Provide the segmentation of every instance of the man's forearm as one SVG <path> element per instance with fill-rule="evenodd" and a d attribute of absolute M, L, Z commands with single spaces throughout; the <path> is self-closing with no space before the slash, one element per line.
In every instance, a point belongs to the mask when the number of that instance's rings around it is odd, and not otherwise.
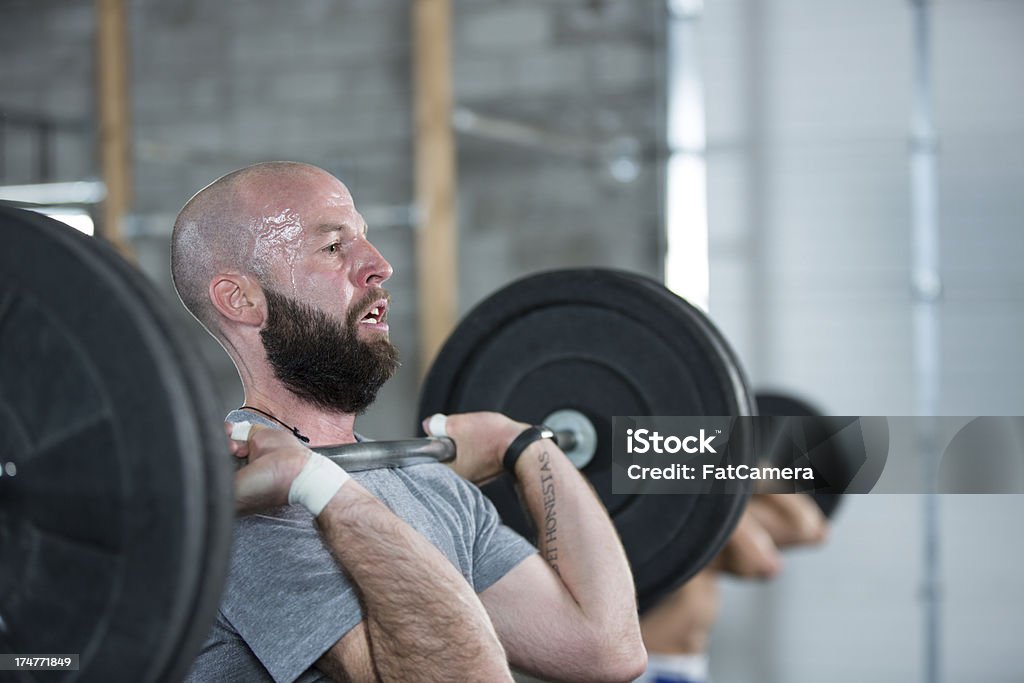
<path fill-rule="evenodd" d="M 328 504 L 317 518 L 325 543 L 348 573 L 361 594 L 365 608 L 365 623 L 376 668 L 382 680 L 450 680 L 454 671 L 467 672 L 483 681 L 511 680 L 504 653 L 488 617 L 472 588 L 452 564 L 431 544 L 363 488 L 350 481 Z"/>
<path fill-rule="evenodd" d="M 640 640 L 633 580 L 623 548 L 606 511 L 585 479 L 559 449 L 548 440 L 541 440 L 530 445 L 516 463 L 516 474 L 528 512 L 537 529 L 538 545 L 541 555 L 556 572 L 578 605 L 583 619 L 607 631 L 611 641 L 629 645 Z"/>

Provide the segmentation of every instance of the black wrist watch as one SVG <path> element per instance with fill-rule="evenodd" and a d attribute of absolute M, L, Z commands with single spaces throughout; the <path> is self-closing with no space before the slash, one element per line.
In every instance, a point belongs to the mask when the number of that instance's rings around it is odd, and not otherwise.
<path fill-rule="evenodd" d="M 509 446 L 503 458 L 503 467 L 508 472 L 514 474 L 515 466 L 518 460 L 527 447 L 534 442 L 543 439 L 550 439 L 554 437 L 554 433 L 551 429 L 544 425 L 535 425 L 526 429 L 517 436 Z"/>

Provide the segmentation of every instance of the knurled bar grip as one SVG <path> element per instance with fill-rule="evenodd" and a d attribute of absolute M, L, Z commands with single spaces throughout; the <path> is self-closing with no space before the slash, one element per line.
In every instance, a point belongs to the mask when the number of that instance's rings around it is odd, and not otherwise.
<path fill-rule="evenodd" d="M 369 441 L 333 446 L 320 447 L 313 450 L 327 457 L 349 472 L 367 470 L 385 467 L 402 467 L 433 462 L 446 463 L 456 459 L 456 449 L 454 441 L 447 437 L 426 437 L 428 438 L 384 441 Z M 561 448 L 572 448 L 576 441 L 575 431 L 567 430 L 555 431 L 555 440 Z"/>

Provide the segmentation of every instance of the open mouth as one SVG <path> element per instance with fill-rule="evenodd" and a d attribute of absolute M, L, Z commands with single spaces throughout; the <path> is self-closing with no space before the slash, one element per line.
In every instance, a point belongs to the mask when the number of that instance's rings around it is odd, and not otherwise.
<path fill-rule="evenodd" d="M 387 312 L 387 300 L 381 300 L 374 303 L 365 315 L 360 319 L 360 323 L 365 324 L 376 324 L 384 322 Z"/>

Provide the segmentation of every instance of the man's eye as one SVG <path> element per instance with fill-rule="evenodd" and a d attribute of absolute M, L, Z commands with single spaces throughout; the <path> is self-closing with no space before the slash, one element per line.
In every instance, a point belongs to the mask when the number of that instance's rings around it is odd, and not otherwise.
<path fill-rule="evenodd" d="M 329 245 L 326 249 L 330 253 L 337 253 L 340 248 L 340 243 L 336 242 Z"/>

